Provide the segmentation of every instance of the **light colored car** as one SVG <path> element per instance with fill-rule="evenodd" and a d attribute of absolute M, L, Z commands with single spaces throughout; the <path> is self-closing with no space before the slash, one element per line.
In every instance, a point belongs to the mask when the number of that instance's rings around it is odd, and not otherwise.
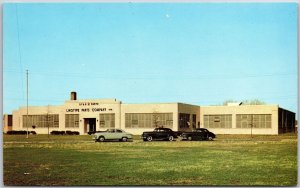
<path fill-rule="evenodd" d="M 117 140 L 126 142 L 127 141 L 132 139 L 133 137 L 133 135 L 124 131 L 121 129 L 108 129 L 105 131 L 98 131 L 92 135 L 94 140 L 97 141 L 102 142 L 106 140 Z"/>

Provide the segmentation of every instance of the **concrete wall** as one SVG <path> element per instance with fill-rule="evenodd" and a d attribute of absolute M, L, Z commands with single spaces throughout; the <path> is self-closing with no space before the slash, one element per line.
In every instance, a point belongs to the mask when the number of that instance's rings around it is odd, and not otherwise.
<path fill-rule="evenodd" d="M 273 135 L 277 135 L 278 133 L 278 106 L 276 105 L 243 105 L 239 106 L 210 106 L 202 107 L 201 105 L 200 112 L 201 110 L 200 117 L 201 117 L 200 121 L 201 127 L 205 127 L 204 124 L 204 115 L 230 114 L 232 114 L 232 128 L 208 128 L 208 129 L 216 134 L 251 134 L 251 128 L 236 128 L 236 115 L 239 114 L 271 114 L 272 128 L 252 128 L 252 134 L 258 134 L 267 135 L 265 134 Z"/>
<path fill-rule="evenodd" d="M 252 134 L 263 134 L 276 135 L 280 132 L 285 132 L 292 129 L 295 123 L 295 113 L 284 110 L 280 111 L 278 105 L 252 105 L 230 106 L 199 106 L 180 103 L 168 103 L 146 104 L 122 104 L 121 102 L 114 99 L 103 99 L 99 100 L 72 100 L 66 101 L 62 106 L 53 106 L 29 107 L 29 115 L 59 114 L 59 128 L 50 128 L 49 133 L 53 130 L 66 130 L 77 131 L 81 134 L 86 134 L 84 131 L 84 124 L 85 118 L 96 118 L 96 131 L 107 129 L 107 128 L 100 129 L 100 125 L 99 114 L 115 114 L 115 128 L 120 128 L 128 132 L 138 135 L 145 131 L 152 131 L 154 128 L 125 128 L 125 113 L 173 113 L 173 124 L 172 128 L 175 132 L 179 130 L 179 113 L 190 114 L 190 122 L 192 119 L 192 114 L 196 114 L 196 127 L 198 127 L 198 122 L 200 122 L 200 127 L 204 127 L 204 115 L 211 115 L 228 114 L 232 115 L 232 123 L 231 128 L 207 128 L 216 134 L 251 134 L 251 128 L 236 128 L 236 114 L 271 114 L 271 128 L 252 128 Z M 23 115 L 26 115 L 26 107 L 22 107 L 18 110 L 13 111 L 13 130 L 27 130 L 23 126 Z M 65 114 L 79 114 L 79 128 L 65 128 Z M 48 128 L 35 128 L 29 127 L 29 131 L 35 131 L 39 134 L 48 134 Z M 285 129 L 279 131 L 278 127 L 287 127 Z M 281 117 L 281 124 L 279 125 L 279 114 Z"/>
<path fill-rule="evenodd" d="M 142 129 L 142 128 L 137 129 L 129 128 L 125 129 L 125 113 L 173 113 L 173 125 L 172 130 L 178 130 L 178 103 L 154 104 L 122 104 L 118 101 L 102 100 L 81 100 L 79 101 L 71 100 L 66 102 L 64 105 L 60 106 L 28 107 L 28 115 L 40 115 L 55 114 L 59 114 L 59 128 L 49 128 L 49 133 L 53 130 L 64 130 L 77 131 L 81 134 L 86 134 L 84 131 L 84 118 L 96 118 L 96 131 L 106 130 L 108 128 L 100 128 L 99 114 L 115 114 L 115 128 L 120 128 L 134 134 L 140 134 L 145 131 L 152 131 L 153 128 Z M 27 107 L 21 107 L 20 109 L 13 112 L 13 118 L 14 122 L 13 127 L 14 130 L 26 130 L 26 127 L 23 127 L 23 115 L 27 114 Z M 65 114 L 79 114 L 79 128 L 65 128 Z M 48 128 L 35 128 L 29 127 L 28 130 L 31 131 L 35 131 L 39 134 L 48 134 Z"/>
<path fill-rule="evenodd" d="M 128 113 L 173 113 L 173 125 L 172 130 L 176 131 L 178 128 L 178 107 L 177 103 L 162 103 L 160 104 L 122 104 L 121 111 L 121 129 L 126 130 L 126 131 L 136 135 L 140 135 L 145 131 L 153 131 L 154 128 L 125 128 L 125 114 Z"/>
<path fill-rule="evenodd" d="M 74 100 L 66 101 L 65 105 L 59 106 L 54 106 L 32 107 L 32 106 L 28 108 L 28 115 L 40 115 L 55 114 L 59 114 L 59 128 L 49 128 L 49 133 L 53 130 L 64 130 L 77 131 L 81 134 L 84 134 L 84 118 L 96 118 L 96 126 L 97 130 L 102 130 L 99 127 L 99 114 L 114 113 L 115 115 L 115 124 L 116 128 L 120 128 L 121 123 L 120 120 L 120 108 L 121 102 L 113 100 L 105 99 L 107 100 L 82 100 L 78 101 Z M 27 108 L 22 106 L 19 110 L 13 111 L 13 130 L 27 130 L 26 127 L 23 127 L 23 115 L 27 115 Z M 65 114 L 79 114 L 79 128 L 65 128 Z M 29 127 L 28 130 L 31 131 L 35 131 L 39 134 L 48 134 L 48 128 L 35 128 Z"/>
<path fill-rule="evenodd" d="M 64 117 L 60 115 L 63 113 L 63 108 L 60 106 L 46 106 L 44 107 L 28 107 L 28 115 L 47 115 L 47 113 L 50 114 L 59 114 L 60 116 L 59 117 L 59 128 L 49 128 L 49 132 L 51 132 L 53 130 L 58 130 L 64 128 Z M 19 110 L 13 111 L 13 130 L 27 130 L 27 128 L 25 127 L 23 127 L 23 118 L 24 114 L 26 117 L 27 113 L 27 107 L 21 107 Z M 33 129 L 32 127 L 28 127 L 28 131 L 35 131 L 39 134 L 47 134 L 48 132 L 48 128 L 37 128 Z"/>

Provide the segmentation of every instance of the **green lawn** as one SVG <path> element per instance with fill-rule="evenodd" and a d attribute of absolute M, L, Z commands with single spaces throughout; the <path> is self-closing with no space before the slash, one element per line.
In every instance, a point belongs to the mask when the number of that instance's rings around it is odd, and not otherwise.
<path fill-rule="evenodd" d="M 217 135 L 216 141 L 179 141 L 169 142 L 165 141 L 151 142 L 144 142 L 139 140 L 139 136 L 135 136 L 134 142 L 112 142 L 96 143 L 92 141 L 91 136 L 59 136 L 31 135 L 26 139 L 24 135 L 20 136 L 4 135 L 3 159 L 4 163 L 4 185 L 16 186 L 21 185 L 63 186 L 80 185 L 204 185 L 213 185 L 249 186 L 256 185 L 279 186 L 297 186 L 297 136 L 292 134 L 277 136 L 256 136 L 252 139 L 250 135 Z"/>

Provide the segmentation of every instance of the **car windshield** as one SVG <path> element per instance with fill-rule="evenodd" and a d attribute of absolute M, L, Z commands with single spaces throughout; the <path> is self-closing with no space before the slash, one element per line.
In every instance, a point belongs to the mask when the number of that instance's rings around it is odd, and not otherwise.
<path fill-rule="evenodd" d="M 197 132 L 203 132 L 203 130 L 202 129 L 198 129 L 198 130 L 195 131 Z"/>
<path fill-rule="evenodd" d="M 123 131 L 119 129 L 116 129 L 117 134 L 118 133 L 122 133 Z"/>

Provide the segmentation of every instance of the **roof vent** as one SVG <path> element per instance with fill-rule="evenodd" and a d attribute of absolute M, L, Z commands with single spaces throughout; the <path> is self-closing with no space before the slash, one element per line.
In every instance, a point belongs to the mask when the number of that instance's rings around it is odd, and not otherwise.
<path fill-rule="evenodd" d="M 242 102 L 238 102 L 234 103 L 228 103 L 227 106 L 240 106 L 244 103 Z"/>

